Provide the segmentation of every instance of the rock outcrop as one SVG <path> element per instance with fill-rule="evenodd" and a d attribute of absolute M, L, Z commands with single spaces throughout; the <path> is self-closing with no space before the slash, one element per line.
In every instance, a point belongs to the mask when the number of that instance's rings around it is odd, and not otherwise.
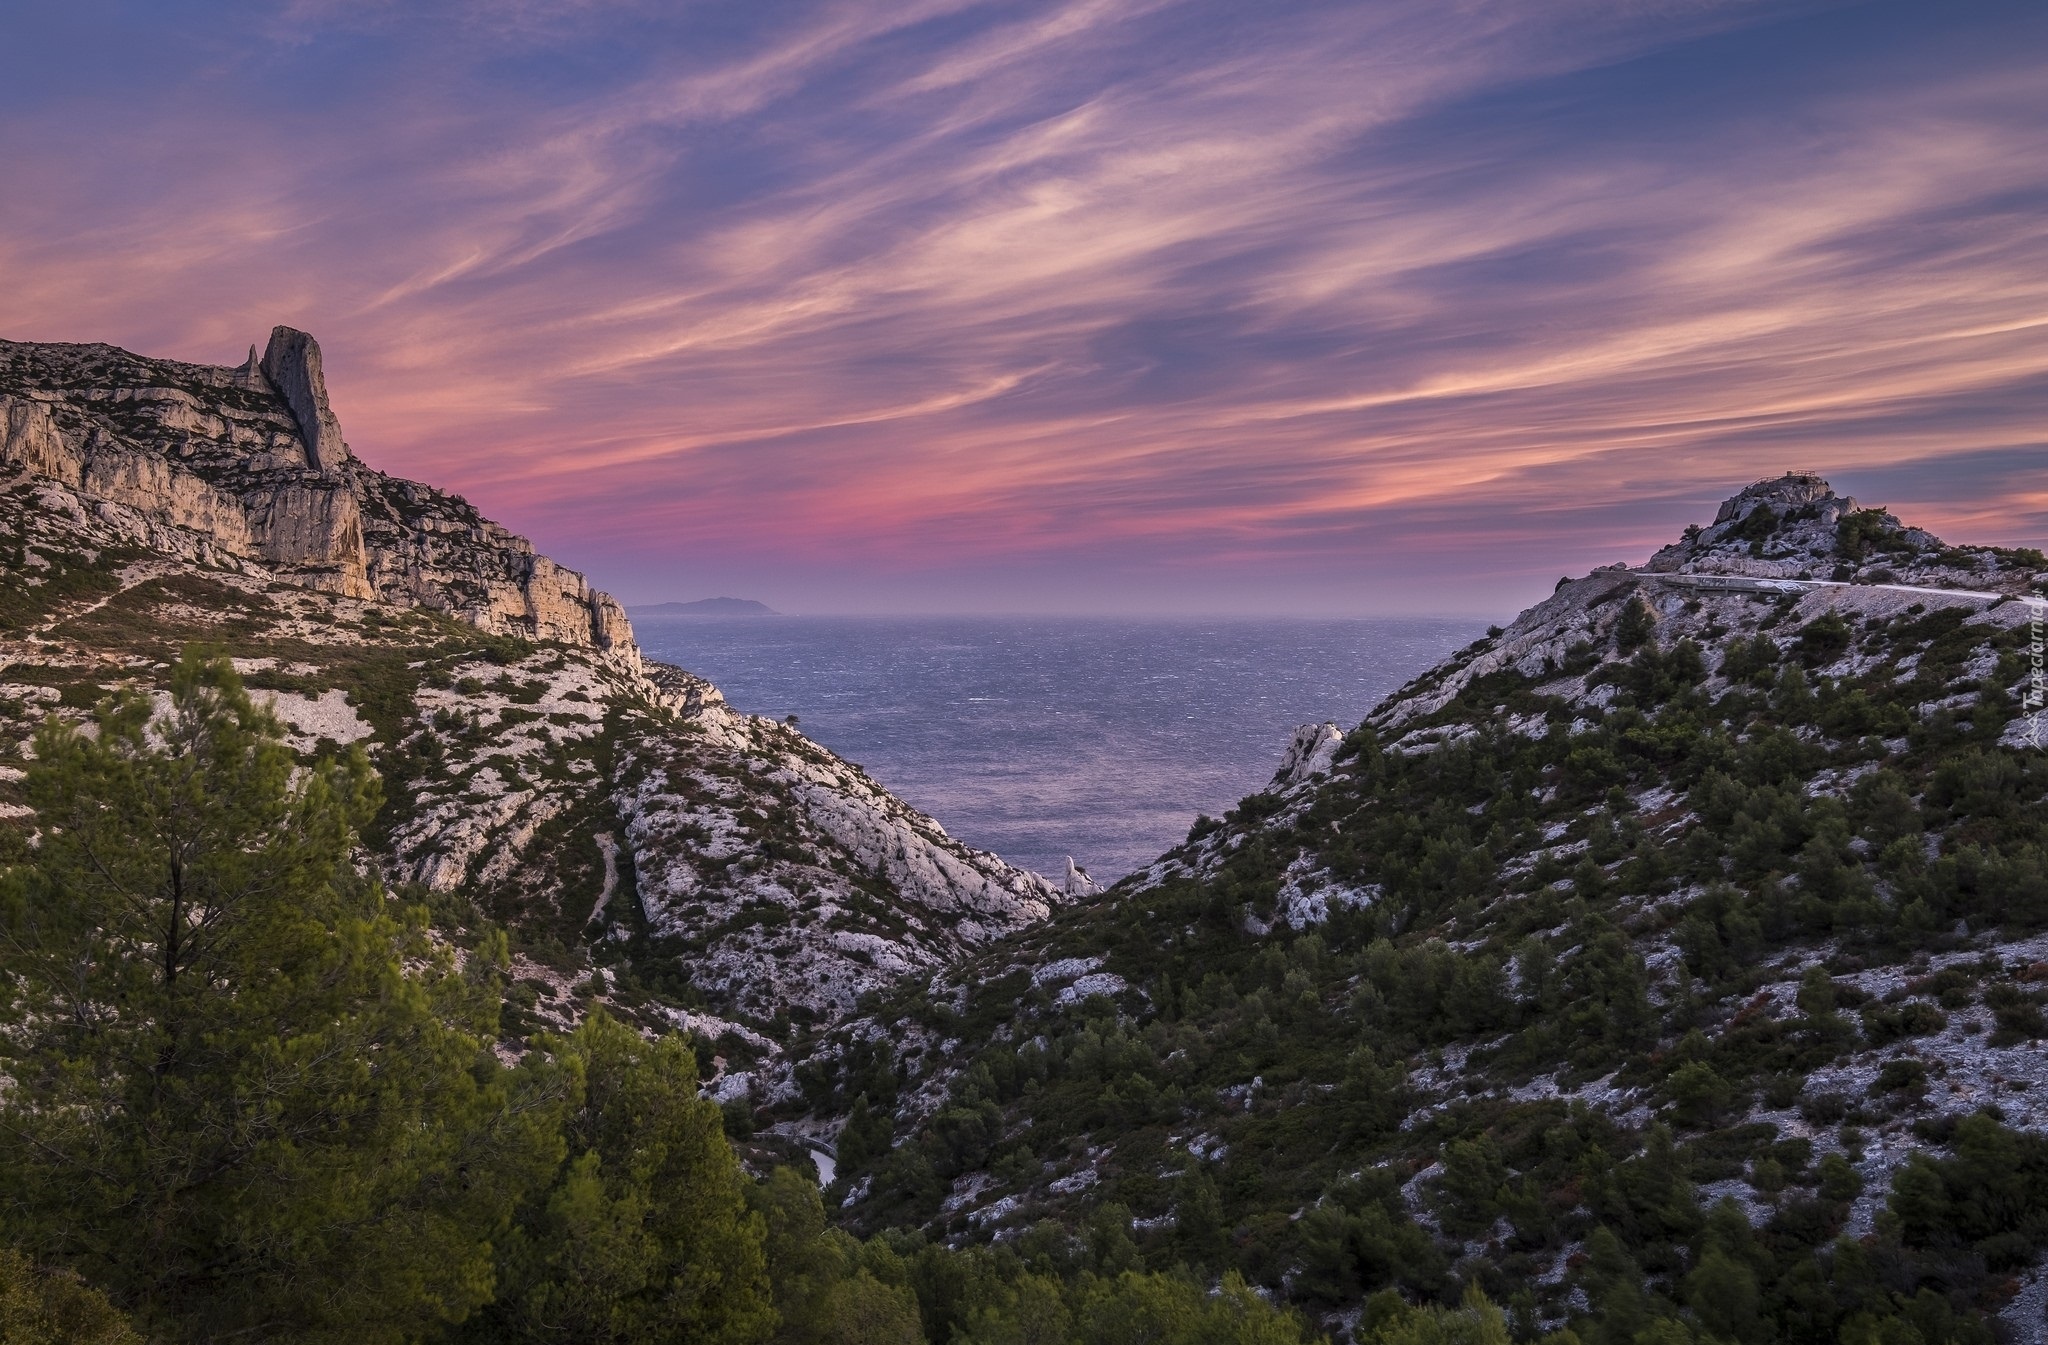
<path fill-rule="evenodd" d="M 1720 504 L 1712 525 L 1689 528 L 1681 539 L 1657 551 L 1642 569 L 1654 573 L 1687 573 L 1769 578 L 1808 578 L 1877 581 L 1912 573 L 1940 586 L 1981 586 L 1972 578 L 1963 583 L 1957 571 L 1981 569 L 1975 560 L 1952 554 L 1931 532 L 1905 526 L 1883 509 L 1864 508 L 1856 499 L 1837 495 L 1827 481 L 1810 473 L 1794 473 L 1754 483 Z M 1979 548 L 1980 553 L 1996 572 L 1995 552 Z"/>
<path fill-rule="evenodd" d="M 1855 500 L 1836 497 L 1825 479 L 1811 473 L 1793 471 L 1777 478 L 1763 480 L 1753 484 L 1721 504 L 1714 520 L 1716 525 L 1745 518 L 1758 508 L 1769 507 L 1779 510 L 1790 511 L 1829 502 L 1836 506 L 1836 514 L 1857 508 Z M 1825 520 L 1832 525 L 1834 518 Z"/>
<path fill-rule="evenodd" d="M 233 368 L 148 359 L 109 346 L 0 342 L 0 465 L 63 484 L 87 499 L 126 506 L 153 522 L 207 539 L 210 564 L 252 564 L 328 593 L 440 610 L 491 632 L 586 646 L 632 663 L 639 658 L 624 608 L 576 573 L 536 554 L 530 542 L 489 521 L 458 496 L 371 470 L 349 452 L 328 399 L 318 344 L 306 333 L 281 326 L 273 331 L 265 355 Z"/>
<path fill-rule="evenodd" d="M 1335 753 L 1343 743 L 1344 732 L 1334 721 L 1298 726 L 1290 740 L 1270 787 L 1277 790 L 1285 790 L 1327 772 Z"/>
<path fill-rule="evenodd" d="M 1076 899 L 1096 895 L 1104 890 L 1103 885 L 1098 882 L 1070 856 L 1065 856 L 1065 874 L 1061 884 L 1061 892 L 1066 896 Z"/>
<path fill-rule="evenodd" d="M 64 480 L 73 485 L 80 484 L 83 466 L 63 437 L 48 406 L 38 402 L 0 396 L 0 461 L 18 466 L 34 474 Z"/>
<path fill-rule="evenodd" d="M 306 450 L 308 465 L 319 471 L 332 471 L 350 456 L 337 419 L 329 405 L 319 345 L 310 334 L 281 325 L 274 328 L 259 370 L 286 402 L 298 424 Z"/>

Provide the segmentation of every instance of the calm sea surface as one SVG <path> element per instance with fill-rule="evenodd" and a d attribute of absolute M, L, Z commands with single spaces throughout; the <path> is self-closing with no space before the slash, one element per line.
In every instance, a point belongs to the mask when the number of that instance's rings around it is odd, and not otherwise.
<path fill-rule="evenodd" d="M 638 640 L 649 654 L 713 680 L 738 709 L 771 716 L 797 715 L 807 735 L 863 766 L 875 779 L 939 820 L 956 838 L 1055 877 L 1069 855 L 1105 882 L 1140 867 L 1181 839 L 1198 813 L 1217 814 L 1267 784 L 1294 727 L 1327 719 L 1351 727 L 1384 695 L 1483 632 L 1483 622 L 1419 620 L 1130 620 L 1087 618 L 862 618 L 828 617 L 668 618 L 634 617 Z"/>

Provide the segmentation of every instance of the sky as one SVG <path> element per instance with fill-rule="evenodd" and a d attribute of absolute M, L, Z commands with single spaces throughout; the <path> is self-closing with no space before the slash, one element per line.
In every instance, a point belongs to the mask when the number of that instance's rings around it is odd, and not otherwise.
<path fill-rule="evenodd" d="M 110 342 L 146 354 L 231 365 L 280 322 L 315 333 L 346 438 L 368 464 L 454 490 L 629 602 L 743 595 L 792 611 L 1507 615 L 1592 565 L 1641 559 L 1747 482 L 1797 467 L 1955 540 L 2041 546 L 2048 536 L 2048 7 L 2037 3 L 1723 3 L 1718 0 L 779 0 L 765 4 L 676 0 L 268 0 L 9 5 L 0 29 L 0 338 Z"/>

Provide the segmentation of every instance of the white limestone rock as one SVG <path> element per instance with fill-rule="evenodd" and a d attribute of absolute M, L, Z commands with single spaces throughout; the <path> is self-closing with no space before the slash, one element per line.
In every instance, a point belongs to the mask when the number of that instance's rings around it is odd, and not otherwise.
<path fill-rule="evenodd" d="M 913 974 L 928 974 L 964 951 L 1044 918 L 1063 895 L 1040 877 L 959 844 L 940 827 L 786 725 L 701 701 L 686 733 L 636 734 L 624 745 L 625 777 L 636 782 L 616 795 L 648 920 L 657 931 L 691 948 L 692 980 L 722 1010 L 764 1017 L 791 1005 L 831 1019 L 848 1013 L 862 995 Z"/>
<path fill-rule="evenodd" d="M 1296 729 L 1286 748 L 1280 765 L 1269 787 L 1278 791 L 1288 790 L 1330 770 L 1334 757 L 1344 740 L 1344 731 L 1333 721 L 1317 724 L 1305 724 Z"/>
<path fill-rule="evenodd" d="M 319 345 L 310 334 L 282 325 L 273 328 L 260 370 L 286 402 L 298 424 L 304 444 L 307 465 L 321 472 L 332 472 L 350 457 L 337 419 L 329 404 Z"/>
<path fill-rule="evenodd" d="M 74 486 L 80 484 L 83 470 L 82 451 L 62 431 L 48 404 L 25 397 L 0 395 L 0 462 Z"/>

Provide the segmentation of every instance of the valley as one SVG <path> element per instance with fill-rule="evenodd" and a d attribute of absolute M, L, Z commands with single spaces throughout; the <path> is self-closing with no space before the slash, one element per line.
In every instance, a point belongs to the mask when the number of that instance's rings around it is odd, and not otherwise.
<path fill-rule="evenodd" d="M 285 725 L 299 768 L 360 745 L 381 780 L 382 800 L 356 858 L 455 958 L 507 955 L 493 1051 L 511 1069 L 604 1014 L 651 1041 L 677 1033 L 732 1145 L 757 1179 L 819 1178 L 832 1220 L 901 1261 L 929 1340 L 981 1341 L 943 1280 L 955 1256 L 1074 1286 L 1142 1269 L 1287 1308 L 1331 1338 L 1382 1341 L 1403 1321 L 1458 1321 L 1525 1340 L 1934 1342 L 2041 1339 L 2048 1197 L 2048 782 L 2032 695 L 2048 569 L 2039 553 L 1950 543 L 1801 474 L 1754 483 L 1655 555 L 1579 577 L 1398 690 L 1356 724 L 1304 725 L 1270 783 L 1109 889 L 1021 870 L 965 845 L 787 722 L 740 713 L 693 673 L 645 658 L 620 605 L 452 495 L 376 473 L 347 451 L 307 336 L 283 328 L 241 368 L 184 365 L 100 347 L 0 345 L 0 861 L 25 863 L 42 838 L 25 786 L 39 724 L 86 724 L 103 697 L 126 690 L 166 699 L 186 648 L 216 650 Z"/>

